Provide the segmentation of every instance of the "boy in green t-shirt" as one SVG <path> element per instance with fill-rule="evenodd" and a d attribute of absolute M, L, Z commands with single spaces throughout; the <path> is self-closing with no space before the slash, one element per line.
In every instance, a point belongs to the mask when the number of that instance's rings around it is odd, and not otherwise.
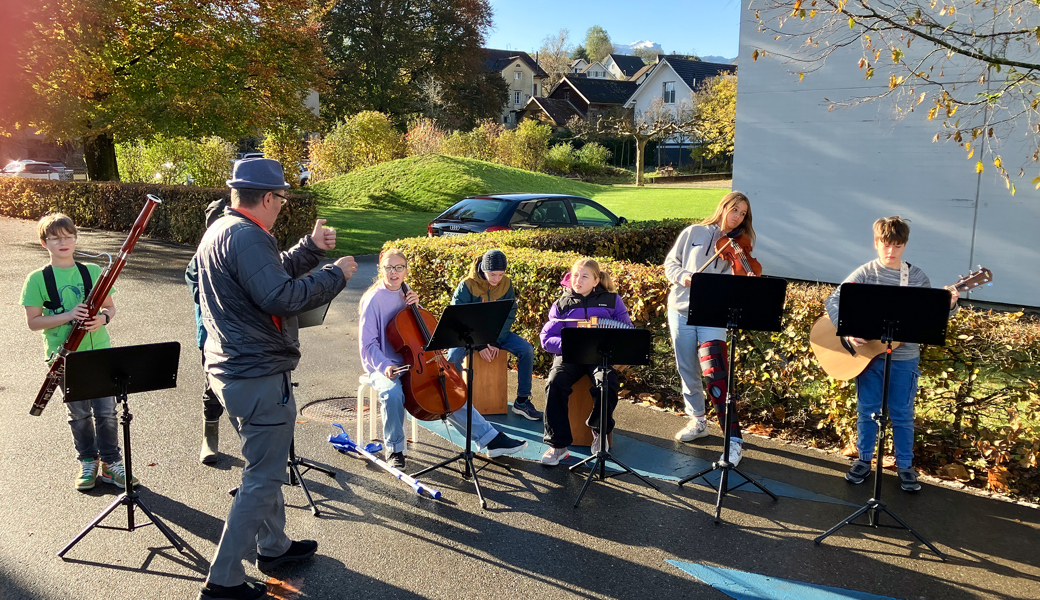
<path fill-rule="evenodd" d="M 29 274 L 24 284 L 20 302 L 25 308 L 28 328 L 34 331 L 42 331 L 48 359 L 60 349 L 72 328 L 72 320 L 85 320 L 86 334 L 78 349 L 85 350 L 110 348 L 110 340 L 106 328 L 116 311 L 110 292 L 97 315 L 88 319 L 86 288 L 78 265 L 74 260 L 77 230 L 72 220 L 64 214 L 56 213 L 43 217 L 37 224 L 40 242 L 50 255 L 50 264 Z M 93 489 L 97 478 L 125 489 L 125 471 L 118 443 L 118 426 L 115 397 L 65 403 L 81 470 L 74 487 L 79 490 Z M 92 285 L 96 283 L 102 271 L 98 265 L 86 264 Z M 57 298 L 51 298 L 45 273 L 48 267 L 53 275 Z"/>

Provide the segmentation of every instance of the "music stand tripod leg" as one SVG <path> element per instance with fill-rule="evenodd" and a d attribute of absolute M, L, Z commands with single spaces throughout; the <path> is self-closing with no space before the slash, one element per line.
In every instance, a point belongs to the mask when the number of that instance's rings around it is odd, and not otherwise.
<path fill-rule="evenodd" d="M 816 545 L 820 545 L 822 541 L 846 525 L 851 523 L 862 514 L 866 513 L 868 517 L 868 525 L 875 528 L 879 527 L 879 513 L 884 512 L 936 554 L 941 560 L 946 561 L 945 555 L 908 525 L 900 519 L 881 502 L 881 485 L 883 471 L 882 467 L 886 438 L 888 418 L 888 396 L 891 366 L 891 349 L 892 333 L 890 329 L 883 338 L 888 344 L 882 381 L 882 399 L 880 413 L 872 415 L 878 427 L 877 444 L 875 452 L 875 466 L 873 495 L 868 502 L 851 515 L 813 540 Z"/>
<path fill-rule="evenodd" d="M 124 459 L 126 491 L 121 494 L 71 541 L 56 554 L 61 558 L 117 508 L 121 505 L 127 506 L 127 532 L 153 523 L 157 528 L 178 552 L 184 554 L 184 549 L 181 543 L 175 539 L 172 533 L 144 504 L 140 499 L 133 483 L 132 464 L 132 448 L 130 442 L 130 424 L 133 418 L 128 406 L 127 384 L 123 381 L 121 393 L 116 396 L 118 402 L 122 407 L 121 421 L 125 457 Z M 135 525 L 133 512 L 136 506 L 147 515 L 151 522 L 139 525 Z"/>
<path fill-rule="evenodd" d="M 462 452 L 433 466 L 421 470 L 411 475 L 414 477 L 418 477 L 428 472 L 442 468 L 448 468 L 459 471 L 465 480 L 471 477 L 481 508 L 486 509 L 488 504 L 482 493 L 482 489 L 473 464 L 473 458 L 475 454 L 472 449 L 472 415 L 473 411 L 472 392 L 472 386 L 467 385 L 466 394 L 466 417 L 465 445 Z M 467 382 L 473 381 L 472 367 L 474 358 L 474 348 L 471 342 L 467 340 L 466 347 L 468 359 L 466 369 Z M 460 471 L 452 465 L 459 460 L 463 460 L 463 467 Z M 506 466 L 489 459 L 488 462 L 501 466 Z"/>
<path fill-rule="evenodd" d="M 734 372 L 736 357 L 736 341 L 737 327 L 732 323 L 727 327 L 730 341 L 729 352 L 729 362 L 727 372 L 727 398 L 723 405 L 724 446 L 722 460 L 714 463 L 708 468 L 682 479 L 677 483 L 681 487 L 691 480 L 702 478 L 706 475 L 717 470 L 721 470 L 717 491 L 717 497 L 714 518 L 716 524 L 721 523 L 721 515 L 722 503 L 729 490 L 729 473 L 732 469 L 743 477 L 745 482 L 749 482 L 771 497 L 774 501 L 778 501 L 778 497 L 769 490 L 733 465 L 730 460 L 730 445 L 733 414 L 736 410 L 739 395 L 734 388 Z"/>
<path fill-rule="evenodd" d="M 299 486 L 303 491 L 312 513 L 316 517 L 320 517 L 320 513 L 310 493 L 305 481 L 302 476 L 306 471 L 315 470 L 325 473 L 328 477 L 334 477 L 336 473 L 298 457 L 295 452 L 295 443 L 293 439 L 290 445 L 288 462 L 289 476 L 288 486 Z M 299 468 L 300 465 L 304 466 L 305 470 L 301 472 Z"/>
<path fill-rule="evenodd" d="M 597 453 L 570 467 L 571 471 L 595 459 L 596 461 L 592 466 L 584 484 L 574 504 L 574 508 L 578 507 L 592 480 L 598 471 L 600 480 L 605 480 L 608 476 L 605 472 L 607 459 L 620 467 L 623 471 L 609 475 L 615 476 L 627 473 L 635 476 L 640 480 L 655 490 L 660 491 L 656 485 L 623 463 L 614 458 L 607 448 L 608 444 L 608 439 L 606 431 L 607 426 L 608 396 L 608 370 L 610 366 L 610 360 L 608 355 L 604 355 L 601 359 L 599 372 L 595 374 L 600 388 L 599 401 L 599 432 L 600 446 Z"/>

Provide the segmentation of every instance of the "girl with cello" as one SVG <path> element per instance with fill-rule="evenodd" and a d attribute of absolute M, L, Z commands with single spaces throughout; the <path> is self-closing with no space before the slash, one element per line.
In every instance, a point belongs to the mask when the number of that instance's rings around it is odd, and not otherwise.
<path fill-rule="evenodd" d="M 749 255 L 755 240 L 750 202 L 742 192 L 731 192 L 722 199 L 711 217 L 682 231 L 664 261 L 665 275 L 672 284 L 668 300 L 668 324 L 682 386 L 685 409 L 691 421 L 674 436 L 679 441 L 688 442 L 708 435 L 705 413 L 705 389 L 701 380 L 702 373 L 707 382 L 707 390 L 722 428 L 726 426 L 723 420 L 723 407 L 727 397 L 727 369 L 726 328 L 687 326 L 692 274 L 701 272 L 727 274 L 761 275 L 761 266 Z M 735 467 L 741 459 L 743 441 L 735 407 L 731 404 L 730 461 Z"/>
<path fill-rule="evenodd" d="M 391 466 L 404 471 L 406 444 L 404 429 L 405 411 L 405 393 L 400 376 L 408 370 L 403 358 L 395 349 L 387 330 L 398 315 L 411 306 L 418 306 L 419 299 L 416 293 L 404 285 L 408 270 L 408 258 L 398 249 L 387 249 L 380 254 L 378 279 L 361 298 L 359 310 L 359 345 L 362 364 L 380 398 L 386 459 Z M 473 410 L 472 439 L 477 446 L 485 449 L 491 458 L 521 451 L 527 442 L 511 438 L 493 428 L 479 413 Z M 447 415 L 447 420 L 464 436 L 466 429 L 466 409 L 464 401 L 462 407 Z"/>
<path fill-rule="evenodd" d="M 587 374 L 593 383 L 591 391 L 593 399 L 600 395 L 597 374 L 601 367 L 597 365 L 583 365 L 563 362 L 561 332 L 565 327 L 578 325 L 577 321 L 596 319 L 613 321 L 620 327 L 633 327 L 627 309 L 608 271 L 602 270 L 597 262 L 591 259 L 578 259 L 572 266 L 562 283 L 564 289 L 560 297 L 550 308 L 548 321 L 541 330 L 540 337 L 542 348 L 555 356 L 546 384 L 546 407 L 544 413 L 544 441 L 549 447 L 541 459 L 543 465 L 553 466 L 569 456 L 568 447 L 573 440 L 570 426 L 568 406 L 573 384 Z M 608 409 L 606 432 L 599 432 L 599 402 L 594 402 L 592 411 L 586 422 L 593 431 L 591 453 L 598 453 L 600 443 L 614 427 L 613 413 L 618 401 L 618 378 L 615 370 L 611 367 L 606 374 Z"/>

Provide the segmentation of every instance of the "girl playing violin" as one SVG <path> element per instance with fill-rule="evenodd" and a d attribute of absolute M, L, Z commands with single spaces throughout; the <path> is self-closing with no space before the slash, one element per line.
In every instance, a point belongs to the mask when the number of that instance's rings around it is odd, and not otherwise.
<path fill-rule="evenodd" d="M 614 427 L 613 413 L 618 401 L 618 381 L 616 372 L 610 367 L 605 374 L 600 374 L 601 366 L 563 363 L 561 333 L 564 327 L 576 325 L 576 321 L 597 317 L 619 321 L 631 327 L 632 325 L 626 306 L 618 294 L 609 272 L 602 270 L 597 262 L 591 259 L 578 259 L 563 280 L 564 291 L 549 311 L 549 319 L 539 335 L 544 350 L 555 355 L 546 385 L 547 400 L 544 415 L 544 442 L 550 446 L 541 459 L 542 464 L 553 466 L 569 456 L 568 447 L 573 440 L 569 421 L 568 402 L 574 383 L 587 374 L 593 383 L 591 391 L 593 398 L 599 397 L 600 392 L 598 375 L 602 375 L 608 386 L 607 394 L 608 402 L 607 431 L 599 432 L 599 402 L 594 403 L 592 411 L 586 422 L 593 431 L 592 453 L 598 452 L 600 442 Z"/>
<path fill-rule="evenodd" d="M 399 249 L 387 249 L 380 254 L 378 279 L 361 298 L 359 310 L 359 345 L 362 364 L 373 386 L 379 394 L 387 461 L 391 466 L 403 470 L 405 466 L 404 393 L 399 377 L 403 360 L 387 339 L 386 330 L 388 324 L 409 304 L 418 304 L 419 298 L 413 290 L 402 293 L 402 286 L 407 276 L 409 261 Z M 477 446 L 485 449 L 491 458 L 521 451 L 527 442 L 511 438 L 493 428 L 478 412 L 473 410 L 472 439 Z M 466 406 L 447 416 L 449 422 L 464 436 L 466 429 Z"/>
<path fill-rule="evenodd" d="M 479 350 L 479 357 L 489 362 L 495 359 L 500 351 L 506 351 L 517 357 L 518 375 L 517 396 L 511 408 L 512 412 L 532 421 L 542 420 L 543 416 L 535 407 L 531 401 L 532 376 L 534 352 L 531 343 L 510 330 L 517 314 L 514 288 L 506 272 L 508 259 L 501 250 L 493 249 L 474 259 L 467 277 L 460 281 L 454 293 L 451 304 L 464 304 L 489 301 L 513 301 L 512 307 L 496 342 Z M 461 373 L 466 348 L 456 348 L 449 351 L 447 357 Z"/>
<path fill-rule="evenodd" d="M 687 325 L 692 274 L 700 272 L 727 274 L 733 272 L 733 266 L 716 251 L 730 239 L 740 238 L 747 248 L 744 259 L 750 259 L 750 248 L 755 242 L 750 201 L 741 192 L 732 192 L 723 197 L 713 215 L 699 224 L 689 226 L 681 232 L 664 261 L 665 274 L 672 284 L 668 300 L 668 322 L 678 369 L 681 378 L 686 412 L 690 418 L 689 423 L 674 436 L 678 441 L 688 442 L 708 435 L 705 413 L 705 390 L 701 380 L 701 374 L 708 381 L 707 388 L 721 426 L 725 427 L 723 420 L 723 408 L 727 395 L 727 370 L 726 329 Z M 730 461 L 736 467 L 742 456 L 742 437 L 735 407 L 731 404 Z M 724 253 L 737 252 L 732 246 Z"/>

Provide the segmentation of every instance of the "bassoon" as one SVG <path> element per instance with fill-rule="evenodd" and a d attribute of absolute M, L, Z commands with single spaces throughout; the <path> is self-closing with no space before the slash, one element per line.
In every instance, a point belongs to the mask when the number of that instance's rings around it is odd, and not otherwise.
<path fill-rule="evenodd" d="M 156 196 L 148 194 L 146 203 L 132 227 L 115 260 L 105 268 L 92 290 L 86 302 L 88 318 L 92 318 L 98 313 L 124 266 L 128 257 L 142 234 L 154 210 L 163 201 Z M 30 410 L 30 415 L 40 416 L 64 377 L 65 362 L 68 355 L 77 350 L 87 332 L 83 321 L 73 321 L 71 330 L 61 348 L 54 354 L 50 370 Z"/>

